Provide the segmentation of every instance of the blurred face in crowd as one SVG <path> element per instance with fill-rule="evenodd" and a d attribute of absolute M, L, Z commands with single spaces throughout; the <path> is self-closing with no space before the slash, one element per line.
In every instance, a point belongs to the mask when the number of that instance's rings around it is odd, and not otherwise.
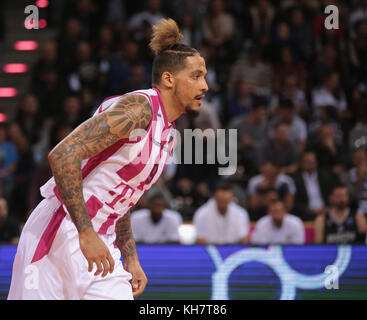
<path fill-rule="evenodd" d="M 298 9 L 295 9 L 292 13 L 291 20 L 293 25 L 295 26 L 299 26 L 303 24 L 304 20 L 304 18 L 302 10 Z"/>
<path fill-rule="evenodd" d="M 219 14 L 224 11 L 224 5 L 222 0 L 212 0 L 211 3 L 211 7 L 213 14 Z"/>
<path fill-rule="evenodd" d="M 282 144 L 282 145 L 287 143 L 289 140 L 289 126 L 283 123 L 276 126 L 276 127 L 274 131 L 274 142 L 277 143 Z"/>
<path fill-rule="evenodd" d="M 254 109 L 253 108 L 252 115 L 253 121 L 255 124 L 259 124 L 263 122 L 266 118 L 266 114 L 265 107 L 261 106 Z"/>
<path fill-rule="evenodd" d="M 334 188 L 334 189 L 332 193 L 329 198 L 329 201 L 332 207 L 338 210 L 343 210 L 347 208 L 349 204 L 349 196 L 347 188 L 343 187 Z"/>
<path fill-rule="evenodd" d="M 268 163 L 263 164 L 260 169 L 261 173 L 269 180 L 274 181 L 278 175 L 278 167 L 272 163 L 270 162 L 266 162 Z"/>
<path fill-rule="evenodd" d="M 64 105 L 64 109 L 66 114 L 71 117 L 74 117 L 78 115 L 80 111 L 80 102 L 79 98 L 75 96 L 71 96 L 66 99 Z"/>
<path fill-rule="evenodd" d="M 0 198 L 0 222 L 1 222 L 5 221 L 8 215 L 8 209 L 7 202 L 5 198 Z"/>
<path fill-rule="evenodd" d="M 271 203 L 268 208 L 268 214 L 271 216 L 272 220 L 276 227 L 280 228 L 282 225 L 284 216 L 286 215 L 286 212 L 284 204 L 280 201 L 276 201 L 276 202 Z"/>
<path fill-rule="evenodd" d="M 35 95 L 31 94 L 27 94 L 24 98 L 22 103 L 21 108 L 24 114 L 27 115 L 34 115 L 38 112 L 39 108 L 39 103 L 38 99 Z"/>
<path fill-rule="evenodd" d="M 317 160 L 315 154 L 311 152 L 307 152 L 307 154 L 306 152 L 302 158 L 301 165 L 301 166 L 304 171 L 311 173 L 317 169 Z"/>
<path fill-rule="evenodd" d="M 326 80 L 326 87 L 330 90 L 336 90 L 339 86 L 340 81 L 338 73 L 334 72 L 328 76 Z"/>
<path fill-rule="evenodd" d="M 292 108 L 281 106 L 280 106 L 279 110 L 279 114 L 282 120 L 283 121 L 290 124 L 293 122 L 294 114 L 294 109 Z"/>
<path fill-rule="evenodd" d="M 357 167 L 361 165 L 362 164 L 366 164 L 367 162 L 367 158 L 366 151 L 363 149 L 358 149 L 354 151 L 352 161 L 354 166 Z"/>
<path fill-rule="evenodd" d="M 335 139 L 335 135 L 333 127 L 330 125 L 323 125 L 320 129 L 320 138 L 322 142 L 327 142 L 329 140 L 333 140 Z"/>
<path fill-rule="evenodd" d="M 67 34 L 69 39 L 74 39 L 78 38 L 81 32 L 81 23 L 75 18 L 71 18 L 67 21 L 66 28 L 66 34 Z"/>
<path fill-rule="evenodd" d="M 45 43 L 42 48 L 42 53 L 43 59 L 50 63 L 56 61 L 57 57 L 57 45 L 55 41 L 49 41 Z"/>
<path fill-rule="evenodd" d="M 231 202 L 233 198 L 233 193 L 231 190 L 223 189 L 219 189 L 215 192 L 214 196 L 217 206 L 218 209 L 221 214 L 225 214 L 227 211 L 228 207 Z"/>
<path fill-rule="evenodd" d="M 151 216 L 154 222 L 158 222 L 161 219 L 165 205 L 164 199 L 160 198 L 155 198 L 150 201 L 150 205 L 149 208 L 151 212 Z"/>

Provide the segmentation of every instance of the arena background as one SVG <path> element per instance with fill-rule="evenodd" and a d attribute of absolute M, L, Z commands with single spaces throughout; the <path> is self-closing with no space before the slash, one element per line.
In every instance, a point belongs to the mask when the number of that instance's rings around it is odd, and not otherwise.
<path fill-rule="evenodd" d="M 51 176 L 46 156 L 53 146 L 93 113 L 105 97 L 150 87 L 152 55 L 147 46 L 151 32 L 150 22 L 160 17 L 172 17 L 178 22 L 187 42 L 198 49 L 207 60 L 209 92 L 205 101 L 207 112 L 197 120 L 185 116 L 177 122 L 178 129 L 193 128 L 229 128 L 237 118 L 249 114 L 253 105 L 266 105 L 266 116 L 270 123 L 276 115 L 280 96 L 284 95 L 293 101 L 299 117 L 306 123 L 307 137 L 302 143 L 316 154 L 320 170 L 330 171 L 349 188 L 354 206 L 358 206 L 360 191 L 348 174 L 356 165 L 353 161 L 354 149 L 366 149 L 367 138 L 367 1 L 305 0 L 250 1 L 168 0 L 132 1 L 64 0 L 0 1 L 0 122 L 5 124 L 5 139 L 13 144 L 17 151 L 15 171 L 0 178 L 2 196 L 7 200 L 10 218 L 21 229 L 29 214 L 40 200 L 39 188 Z M 181 245 L 137 245 L 142 264 L 150 281 L 142 299 L 367 299 L 367 250 L 363 243 L 347 246 L 314 246 L 313 218 L 303 212 L 296 200 L 290 212 L 303 218 L 306 234 L 306 246 L 205 246 L 193 245 L 192 217 L 196 209 L 210 197 L 216 183 L 222 179 L 217 173 L 218 165 L 179 165 L 166 174 L 159 188 L 165 195 L 171 208 L 180 212 L 185 222 L 181 231 Z M 249 208 L 248 182 L 259 170 L 260 160 L 247 157 L 239 149 L 237 174 L 225 178 L 235 185 L 235 200 L 250 212 L 252 230 L 258 218 Z M 16 245 L 5 241 L 0 248 L 0 297 L 6 299 Z M 324 124 L 331 125 L 337 155 L 331 156 L 314 147 L 318 130 Z M 325 289 L 326 266 L 340 262 L 339 289 Z M 326 30 L 324 7 L 330 4 L 339 8 L 339 29 Z M 331 86 L 333 99 L 324 104 L 328 112 L 319 114 L 318 89 Z M 33 11 L 25 11 L 28 5 L 36 5 L 39 9 L 38 29 L 34 29 L 35 21 L 26 19 Z M 250 57 L 256 59 L 259 68 L 249 68 L 244 61 Z M 264 13 L 263 24 L 254 17 L 256 9 Z M 221 269 L 220 264 L 232 255 L 231 265 Z M 219 13 L 226 16 L 215 23 L 210 19 Z M 189 191 L 179 187 L 189 184 Z M 202 193 L 195 188 L 204 185 Z M 0 170 L 5 166 L 2 158 Z M 138 205 L 144 208 L 144 201 Z"/>

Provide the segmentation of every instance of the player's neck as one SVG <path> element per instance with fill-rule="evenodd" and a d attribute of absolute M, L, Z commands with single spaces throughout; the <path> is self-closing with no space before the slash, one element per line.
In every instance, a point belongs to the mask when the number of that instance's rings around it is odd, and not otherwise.
<path fill-rule="evenodd" d="M 175 121 L 183 112 L 181 112 L 177 99 L 172 95 L 171 91 L 165 90 L 161 88 L 157 87 L 156 87 L 160 92 L 163 104 L 163 106 L 165 109 L 168 121 L 171 122 Z"/>

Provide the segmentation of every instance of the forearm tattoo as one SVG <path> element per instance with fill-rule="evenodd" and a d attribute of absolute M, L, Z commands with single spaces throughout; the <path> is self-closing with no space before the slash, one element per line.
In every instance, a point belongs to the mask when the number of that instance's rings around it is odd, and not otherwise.
<path fill-rule="evenodd" d="M 116 240 L 115 242 L 119 249 L 120 249 L 123 259 L 125 259 L 129 257 L 137 255 L 136 246 L 132 233 L 130 219 L 130 211 L 128 211 L 124 216 L 117 221 L 116 226 Z"/>
<path fill-rule="evenodd" d="M 49 156 L 50 165 L 55 179 L 59 194 L 65 205 L 79 233 L 92 226 L 83 196 L 82 187 L 82 175 L 81 164 L 82 160 L 94 156 L 119 140 L 124 138 L 128 138 L 132 130 L 140 128 L 145 129 L 147 128 L 152 117 L 152 111 L 149 103 L 143 96 L 137 95 L 130 95 L 122 98 L 104 112 L 86 121 L 78 127 L 52 150 Z"/>

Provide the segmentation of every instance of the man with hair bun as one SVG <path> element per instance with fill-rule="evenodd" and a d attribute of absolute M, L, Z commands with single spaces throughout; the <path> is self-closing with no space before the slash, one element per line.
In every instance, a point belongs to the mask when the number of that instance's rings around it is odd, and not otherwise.
<path fill-rule="evenodd" d="M 173 19 L 162 19 L 154 26 L 150 47 L 154 51 L 152 89 L 140 90 L 105 99 L 92 118 L 83 123 L 67 136 L 47 156 L 54 176 L 40 190 L 44 199 L 31 214 L 23 229 L 14 263 L 9 299 L 132 299 L 142 293 L 147 283 L 147 279 L 140 265 L 130 225 L 130 209 L 149 188 L 158 180 L 174 148 L 175 137 L 174 122 L 181 114 L 197 115 L 208 87 L 205 78 L 207 72 L 204 60 L 197 50 L 181 43 L 182 35 Z M 37 284 L 31 285 L 27 278 L 32 270 L 38 270 Z M 124 267 L 120 260 L 122 255 Z"/>

